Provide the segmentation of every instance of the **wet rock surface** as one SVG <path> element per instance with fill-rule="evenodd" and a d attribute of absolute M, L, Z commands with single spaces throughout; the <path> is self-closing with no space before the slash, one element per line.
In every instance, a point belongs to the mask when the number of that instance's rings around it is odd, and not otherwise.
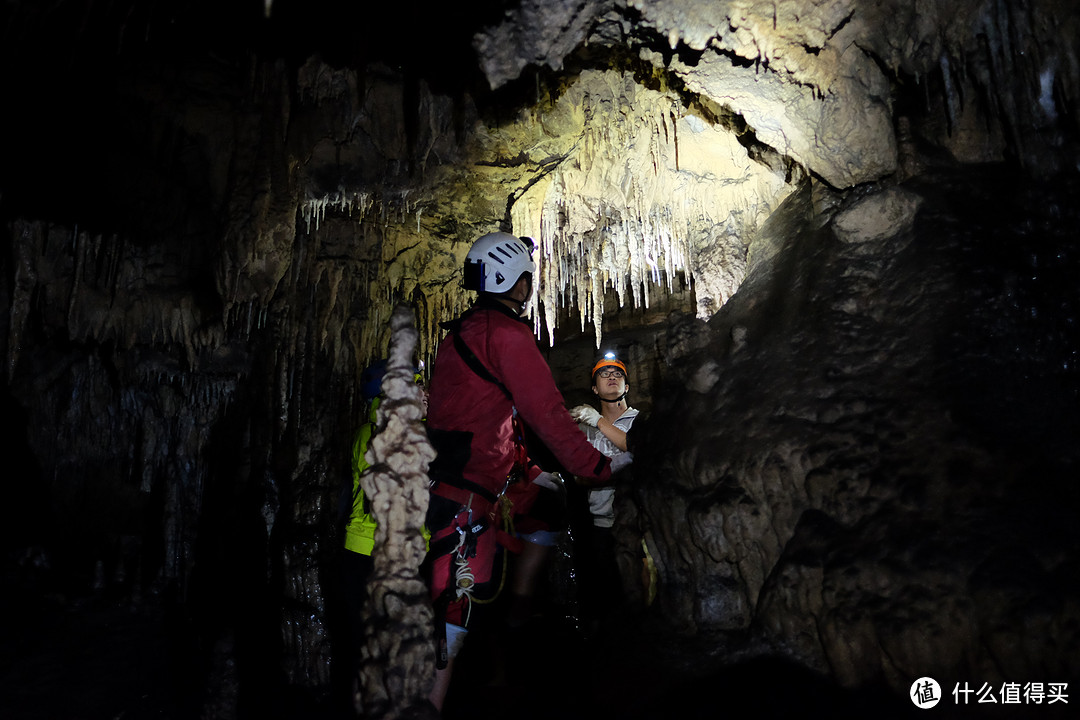
<path fill-rule="evenodd" d="M 1078 426 L 1077 295 L 1070 280 L 1080 260 L 1068 235 L 1077 218 L 1068 199 L 1076 184 L 1017 187 L 1001 167 L 971 172 L 947 172 L 849 201 L 826 218 L 814 215 L 809 192 L 784 209 L 796 224 L 782 229 L 787 246 L 754 271 L 735 299 L 708 326 L 713 340 L 703 351 L 678 361 L 684 387 L 661 399 L 643 427 L 634 493 L 656 549 L 662 611 L 688 634 L 742 629 L 778 652 L 855 688 L 882 684 L 902 692 L 918 676 L 997 683 L 1076 679 L 1079 669 L 1075 652 L 1080 594 L 1076 571 L 1080 534 L 1075 525 Z M 691 434 L 696 439 L 670 455 L 654 451 Z"/>

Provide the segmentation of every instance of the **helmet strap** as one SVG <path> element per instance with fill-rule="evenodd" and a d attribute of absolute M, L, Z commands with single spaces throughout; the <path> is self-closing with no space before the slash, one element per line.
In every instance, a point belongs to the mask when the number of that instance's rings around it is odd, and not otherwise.
<path fill-rule="evenodd" d="M 508 293 L 505 293 L 494 296 L 503 301 L 503 302 L 514 306 L 513 308 L 518 316 L 522 316 L 526 305 L 529 299 L 522 300 L 518 300 L 512 297 Z"/>
<path fill-rule="evenodd" d="M 530 273 L 523 273 L 509 290 L 498 294 L 495 297 L 514 306 L 519 316 L 524 316 L 525 307 L 532 295 L 532 278 Z M 527 275 L 528 277 L 527 290 L 523 299 L 519 300 L 511 295 L 521 278 Z"/>

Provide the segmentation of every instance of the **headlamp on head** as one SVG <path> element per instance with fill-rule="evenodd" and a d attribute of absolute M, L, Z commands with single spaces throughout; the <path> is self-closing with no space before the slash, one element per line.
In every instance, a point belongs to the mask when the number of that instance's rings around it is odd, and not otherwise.
<path fill-rule="evenodd" d="M 615 368 L 621 371 L 624 377 L 628 374 L 625 364 L 619 360 L 614 352 L 608 351 L 603 356 L 593 367 L 591 374 L 591 378 L 595 381 L 598 372 L 605 368 Z"/>

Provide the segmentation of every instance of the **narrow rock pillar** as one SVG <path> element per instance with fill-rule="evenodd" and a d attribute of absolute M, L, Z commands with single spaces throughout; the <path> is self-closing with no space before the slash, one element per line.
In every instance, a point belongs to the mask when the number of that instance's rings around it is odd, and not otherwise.
<path fill-rule="evenodd" d="M 414 357 L 418 336 L 411 309 L 399 304 L 392 315 L 388 367 L 382 383 L 384 398 L 378 409 L 377 430 L 365 457 L 371 465 L 361 477 L 361 484 L 372 505 L 372 512 L 377 522 L 369 598 L 364 614 L 366 641 L 362 654 L 358 708 L 364 718 L 381 719 L 438 717 L 427 699 L 434 676 L 433 616 L 427 586 L 418 572 L 426 551 L 421 531 L 428 506 L 428 467 L 436 453 L 428 441 L 422 420 L 424 413 L 422 390 L 414 381 Z"/>

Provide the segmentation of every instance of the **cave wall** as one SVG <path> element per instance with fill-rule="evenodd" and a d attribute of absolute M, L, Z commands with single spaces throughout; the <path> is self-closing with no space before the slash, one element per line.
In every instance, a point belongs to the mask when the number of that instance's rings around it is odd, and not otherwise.
<path fill-rule="evenodd" d="M 845 197 L 839 205 L 806 187 L 772 218 L 758 241 L 765 250 L 740 291 L 710 323 L 692 324 L 681 331 L 684 349 L 672 359 L 685 386 L 659 399 L 644 428 L 634 485 L 635 504 L 660 570 L 660 611 L 690 635 L 745 636 L 854 686 L 886 685 L 903 694 L 914 678 L 930 675 L 947 687 L 974 677 L 994 685 L 1055 677 L 1067 682 L 1080 672 L 1075 652 L 1078 605 L 1076 503 L 1077 370 L 1076 295 L 1070 288 L 1078 257 L 1072 240 L 1074 184 L 1019 187 L 1008 171 L 953 167 L 892 187 Z M 695 439 L 671 453 L 654 450 L 673 445 L 686 426 L 695 427 Z"/>

